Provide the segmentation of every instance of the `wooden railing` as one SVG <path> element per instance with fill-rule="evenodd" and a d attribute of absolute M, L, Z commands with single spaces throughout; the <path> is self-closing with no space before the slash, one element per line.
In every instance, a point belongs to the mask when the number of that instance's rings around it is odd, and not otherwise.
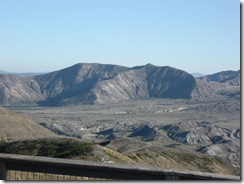
<path fill-rule="evenodd" d="M 18 179 L 25 180 L 72 180 L 72 178 L 78 180 L 99 180 L 103 179 L 110 180 L 240 180 L 240 176 L 232 176 L 215 174 L 198 172 L 179 172 L 167 170 L 163 170 L 158 168 L 143 168 L 131 165 L 125 165 L 119 164 L 115 165 L 103 163 L 90 162 L 86 161 L 63 159 L 49 158 L 45 157 L 29 156 L 18 155 L 8 154 L 0 154 L 0 180 L 18 180 Z M 22 173 L 26 173 L 24 178 Z M 19 175 L 17 179 L 16 176 L 16 175 Z M 19 172 L 20 174 L 15 174 Z"/>

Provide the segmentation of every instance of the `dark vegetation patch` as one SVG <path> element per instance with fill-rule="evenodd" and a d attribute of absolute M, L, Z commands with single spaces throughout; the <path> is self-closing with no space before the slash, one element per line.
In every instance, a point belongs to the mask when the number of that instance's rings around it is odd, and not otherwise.
<path fill-rule="evenodd" d="M 170 144 L 166 145 L 166 147 L 173 148 L 175 148 L 181 145 L 182 144 L 177 144 L 173 143 L 175 144 Z"/>
<path fill-rule="evenodd" d="M 70 158 L 82 156 L 85 156 L 91 153 L 93 149 L 93 144 L 79 141 L 71 139 L 40 139 L 36 140 L 31 140 L 21 141 L 6 143 L 0 143 L 0 153 L 19 154 L 24 155 L 41 156 L 59 158 Z"/>
<path fill-rule="evenodd" d="M 99 143 L 100 146 L 108 146 L 106 145 L 110 144 L 111 141 L 107 141 Z"/>

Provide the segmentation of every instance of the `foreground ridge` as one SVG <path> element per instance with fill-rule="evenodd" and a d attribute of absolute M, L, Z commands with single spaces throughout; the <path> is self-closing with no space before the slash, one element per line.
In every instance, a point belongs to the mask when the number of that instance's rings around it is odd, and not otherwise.
<path fill-rule="evenodd" d="M 86 161 L 82 161 L 42 157 L 7 154 L 0 154 L 0 180 L 8 180 L 8 171 L 13 170 L 32 172 L 44 173 L 64 175 L 69 175 L 87 177 L 98 178 L 120 180 L 185 180 L 240 180 L 240 177 L 236 176 L 221 175 L 217 174 L 197 172 L 189 172 L 191 171 L 182 172 L 170 170 L 166 170 L 155 168 L 143 168 L 135 166 L 130 166 L 119 164 L 114 165 L 114 164 L 97 163 Z"/>

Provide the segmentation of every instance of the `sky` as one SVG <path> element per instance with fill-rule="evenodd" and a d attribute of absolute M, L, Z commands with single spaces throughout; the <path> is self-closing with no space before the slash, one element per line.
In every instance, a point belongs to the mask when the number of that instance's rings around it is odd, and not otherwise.
<path fill-rule="evenodd" d="M 71 66 L 77 63 L 92 63 L 113 64 L 131 67 L 150 63 L 159 66 L 169 66 L 183 70 L 190 73 L 197 72 L 205 74 L 212 74 L 220 71 L 240 69 L 240 1 L 236 0 L 0 0 L 0 70 L 12 72 L 50 72 Z"/>

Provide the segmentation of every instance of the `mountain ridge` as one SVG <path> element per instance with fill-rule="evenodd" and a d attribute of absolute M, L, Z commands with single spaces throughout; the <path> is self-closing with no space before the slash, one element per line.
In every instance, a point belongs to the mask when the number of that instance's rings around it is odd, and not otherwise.
<path fill-rule="evenodd" d="M 195 85 L 195 79 L 191 75 L 184 71 L 173 68 L 168 66 L 160 67 L 149 64 L 130 68 L 117 65 L 93 63 L 79 63 L 70 67 L 45 74 L 29 77 L 21 77 L 10 75 L 0 75 L 0 80 L 4 81 L 0 86 L 0 90 L 3 94 L 0 100 L 1 104 L 8 105 L 29 103 L 36 103 L 40 105 L 49 105 L 54 106 L 74 104 L 84 104 L 103 103 L 124 101 L 133 99 L 148 98 L 190 98 L 190 94 Z M 9 85 L 11 90 L 5 92 Z M 32 93 L 31 97 L 27 96 Z M 14 78 L 14 80 L 9 79 Z"/>
<path fill-rule="evenodd" d="M 219 72 L 209 75 L 204 76 L 202 77 L 198 77 L 198 79 L 209 82 L 214 82 L 225 83 L 229 85 L 233 85 L 238 86 L 240 85 L 240 70 L 236 71 L 228 70 L 227 71 L 223 71 Z"/>
<path fill-rule="evenodd" d="M 235 86 L 240 84 L 240 79 L 238 79 L 238 74 L 240 77 L 240 71 L 234 72 L 234 74 L 229 71 L 206 76 L 195 79 L 192 75 L 182 70 L 166 66 L 156 66 L 149 63 L 145 65 L 132 67 L 131 68 L 112 64 L 86 63 L 79 63 L 72 66 L 59 70 L 44 74 L 33 76 L 18 76 L 10 74 L 0 74 L 0 94 L 0 104 L 8 106 L 11 105 L 22 105 L 29 104 L 47 106 L 58 106 L 82 104 L 97 104 L 114 103 L 136 99 L 159 98 L 169 98 L 184 99 L 213 96 L 219 96 L 216 91 L 213 82 L 217 82 L 221 89 L 226 87 L 223 84 Z M 206 90 L 204 86 L 207 86 Z"/>

